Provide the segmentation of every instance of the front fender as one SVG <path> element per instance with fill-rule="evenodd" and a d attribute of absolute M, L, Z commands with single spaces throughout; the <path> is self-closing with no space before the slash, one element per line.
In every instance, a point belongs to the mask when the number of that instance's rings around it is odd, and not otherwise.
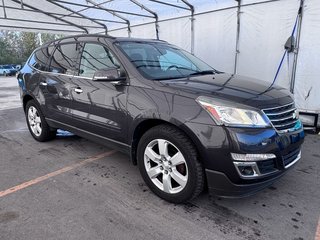
<path fill-rule="evenodd" d="M 144 132 L 148 130 L 151 127 L 163 123 L 168 123 L 174 125 L 185 133 L 195 145 L 202 159 L 204 156 L 204 143 L 206 134 L 203 130 L 206 124 L 216 125 L 207 112 L 203 110 L 201 106 L 196 102 L 194 98 L 179 95 L 174 93 L 170 93 L 147 88 L 134 87 L 130 87 L 128 97 L 128 106 L 127 104 L 128 113 L 130 113 L 128 127 L 128 139 L 132 142 L 128 143 L 134 145 L 136 130 Z M 201 128 L 193 129 L 195 126 L 201 126 Z M 145 129 L 138 129 L 140 125 Z M 143 124 L 149 121 L 150 124 Z"/>

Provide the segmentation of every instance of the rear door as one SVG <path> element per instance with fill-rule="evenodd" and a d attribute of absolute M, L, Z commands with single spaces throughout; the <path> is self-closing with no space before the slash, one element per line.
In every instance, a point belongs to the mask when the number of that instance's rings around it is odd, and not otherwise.
<path fill-rule="evenodd" d="M 97 43 L 84 43 L 82 54 L 80 58 L 80 67 L 78 75 L 74 77 L 74 83 L 77 85 L 73 93 L 73 101 L 74 99 L 73 110 L 74 124 L 81 129 L 106 138 L 112 142 L 119 143 L 127 142 L 127 120 L 128 116 L 126 110 L 127 88 L 126 84 L 118 86 L 106 81 L 93 81 L 93 76 L 97 70 L 112 68 L 116 67 L 120 70 L 122 67 L 120 63 L 112 52 L 104 45 Z"/>
<path fill-rule="evenodd" d="M 48 70 L 48 74 L 46 74 L 46 78 L 42 80 L 43 82 L 39 84 L 47 90 L 44 95 L 46 102 L 46 108 L 47 112 L 46 116 L 51 119 L 59 122 L 68 124 L 72 124 L 72 107 L 73 101 L 72 92 L 75 87 L 73 80 L 74 74 L 78 71 L 79 47 L 79 43 L 75 42 L 69 42 L 71 43 L 60 44 L 56 47 L 52 55 L 49 66 Z"/>

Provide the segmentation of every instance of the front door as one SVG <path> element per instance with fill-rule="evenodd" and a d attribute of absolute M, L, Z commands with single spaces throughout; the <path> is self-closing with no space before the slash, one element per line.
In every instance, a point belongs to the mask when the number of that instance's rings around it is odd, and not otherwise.
<path fill-rule="evenodd" d="M 73 81 L 76 85 L 73 91 L 73 111 L 74 125 L 81 129 L 108 139 L 112 142 L 127 143 L 127 110 L 126 112 L 127 86 L 117 86 L 109 82 L 99 81 L 93 81 L 93 76 L 97 70 L 112 68 L 116 67 L 120 69 L 121 68 L 120 64 L 108 48 L 104 45 L 93 43 L 85 43 L 80 60 L 80 68 L 78 76 L 75 76 Z"/>

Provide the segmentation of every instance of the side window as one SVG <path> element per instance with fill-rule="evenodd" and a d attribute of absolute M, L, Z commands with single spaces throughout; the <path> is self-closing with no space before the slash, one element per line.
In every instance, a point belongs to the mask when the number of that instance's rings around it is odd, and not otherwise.
<path fill-rule="evenodd" d="M 29 61 L 29 65 L 39 70 L 44 71 L 46 70 L 46 64 L 48 64 L 49 57 L 50 55 L 48 52 L 48 48 L 42 48 L 34 52 Z"/>
<path fill-rule="evenodd" d="M 112 68 L 120 68 L 120 64 L 119 63 L 112 53 L 105 47 L 101 45 L 92 43 L 86 43 L 84 48 L 83 51 L 80 62 L 80 67 L 79 76 L 87 77 L 92 79 L 94 75 L 97 70 L 107 69 Z"/>
<path fill-rule="evenodd" d="M 68 44 L 58 45 L 55 50 L 52 56 L 50 65 L 49 70 L 50 72 L 66 74 L 72 75 L 76 72 L 77 74 L 78 70 L 78 66 L 77 61 L 79 53 L 78 47 L 79 48 L 77 43 L 72 43 Z"/>

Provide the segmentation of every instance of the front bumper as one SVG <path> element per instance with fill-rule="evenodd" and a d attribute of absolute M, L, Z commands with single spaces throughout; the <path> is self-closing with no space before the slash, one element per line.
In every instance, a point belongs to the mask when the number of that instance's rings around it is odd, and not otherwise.
<path fill-rule="evenodd" d="M 266 180 L 252 183 L 248 183 L 238 184 L 231 182 L 230 180 L 224 173 L 206 169 L 206 173 L 208 184 L 209 192 L 213 194 L 221 197 L 232 198 L 237 198 L 246 197 L 254 194 L 273 184 L 277 180 L 283 176 L 287 172 L 282 172 L 274 177 Z"/>
<path fill-rule="evenodd" d="M 208 189 L 214 194 L 225 197 L 242 197 L 251 195 L 269 186 L 283 175 L 293 166 L 298 162 L 301 156 L 301 146 L 304 140 L 304 132 L 302 127 L 292 132 L 284 133 L 279 133 L 273 128 L 256 129 L 250 128 L 236 128 L 216 126 L 205 126 L 197 125 L 199 131 L 197 135 L 201 143 L 200 152 L 206 172 Z M 232 158 L 231 153 L 248 154 L 265 154 L 267 153 L 275 155 L 275 158 L 262 161 L 257 161 L 258 173 L 251 177 L 242 177 L 237 166 L 237 161 Z"/>

